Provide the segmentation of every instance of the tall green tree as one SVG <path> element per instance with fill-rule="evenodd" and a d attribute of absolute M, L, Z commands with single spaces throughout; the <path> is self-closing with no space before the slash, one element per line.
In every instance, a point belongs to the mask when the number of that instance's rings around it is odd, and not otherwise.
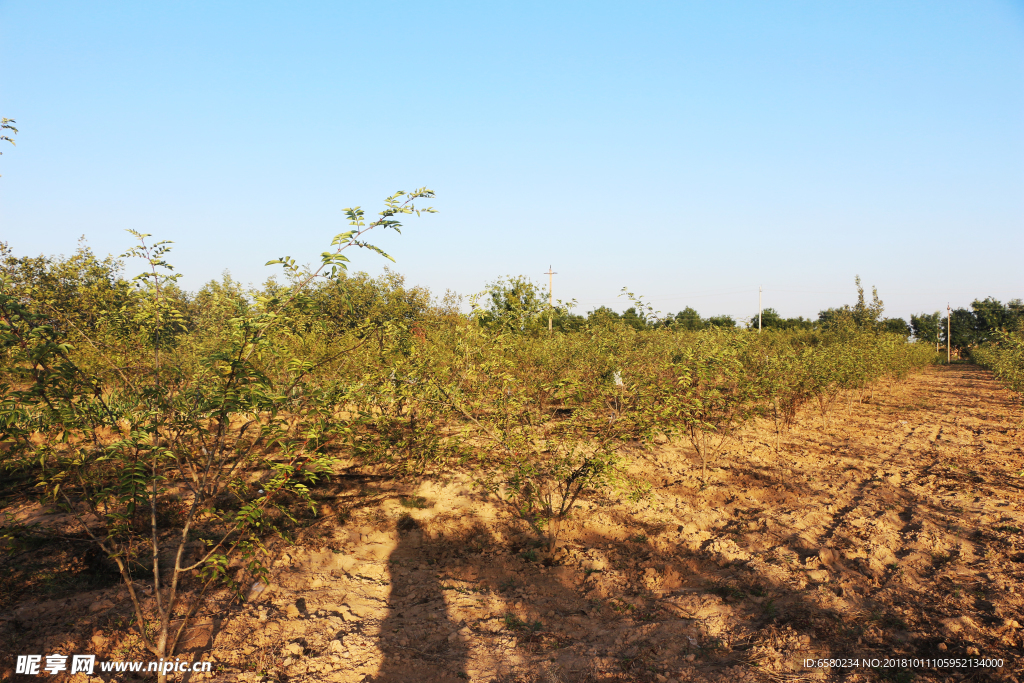
<path fill-rule="evenodd" d="M 706 327 L 710 327 L 726 329 L 732 329 L 736 327 L 736 322 L 730 315 L 720 315 L 718 316 L 711 316 L 704 321 Z"/>
<path fill-rule="evenodd" d="M 919 341 L 938 344 L 940 337 L 939 329 L 942 322 L 942 314 L 937 311 L 931 314 L 927 314 L 923 313 L 915 315 L 911 315 L 911 326 L 914 337 Z"/>
<path fill-rule="evenodd" d="M 943 345 L 949 344 L 953 350 L 962 351 L 977 345 L 981 338 L 977 327 L 978 321 L 973 311 L 961 307 L 950 311 L 948 323 L 944 318 L 940 324 L 941 341 Z"/>
<path fill-rule="evenodd" d="M 987 297 L 983 300 L 975 299 L 971 305 L 971 309 L 959 308 L 952 310 L 950 316 L 952 325 L 951 344 L 953 348 L 963 350 L 1000 339 L 1003 332 L 1015 328 L 1024 317 L 1024 304 L 1017 298 L 1005 305 L 993 297 Z M 946 320 L 941 320 L 940 327 L 943 343 L 946 343 L 947 329 Z"/>
<path fill-rule="evenodd" d="M 595 324 L 606 324 L 621 319 L 621 314 L 606 306 L 601 306 L 588 312 L 587 319 L 588 323 Z"/>
<path fill-rule="evenodd" d="M 987 297 L 983 300 L 975 300 L 971 305 L 975 318 L 975 331 L 977 332 L 978 342 L 982 343 L 996 339 L 1000 331 L 1013 329 L 1024 312 L 1024 306 L 1020 299 L 1011 300 L 1006 306 L 993 297 Z"/>
<path fill-rule="evenodd" d="M 903 318 L 886 318 L 878 325 L 878 329 L 883 332 L 898 334 L 906 338 L 910 336 L 912 332 L 911 328 Z"/>
<path fill-rule="evenodd" d="M 693 330 L 698 330 L 704 328 L 704 322 L 698 312 L 691 307 L 687 307 L 675 315 L 672 324 L 676 329 Z"/>
<path fill-rule="evenodd" d="M 489 285 L 485 291 L 484 307 L 477 310 L 477 318 L 482 325 L 512 332 L 525 333 L 538 333 L 547 327 L 548 300 L 541 288 L 524 275 L 500 278 Z"/>
<path fill-rule="evenodd" d="M 644 318 L 637 310 L 635 307 L 631 307 L 622 313 L 621 319 L 624 323 L 637 330 L 645 330 L 648 326 L 647 322 Z"/>
<path fill-rule="evenodd" d="M 812 329 L 815 324 L 813 320 L 803 318 L 802 316 L 794 318 L 783 318 L 774 308 L 766 308 L 761 311 L 761 329 Z M 748 325 L 748 329 L 758 329 L 758 316 L 755 315 L 750 318 Z"/>
<path fill-rule="evenodd" d="M 850 317 L 859 329 L 876 329 L 881 324 L 884 304 L 878 295 L 877 288 L 872 286 L 872 302 L 868 304 L 865 298 L 864 289 L 858 274 L 855 281 L 858 296 L 856 304 L 852 306 L 844 305 L 838 308 L 829 308 L 819 312 L 818 323 L 822 325 L 832 325 L 844 318 Z"/>

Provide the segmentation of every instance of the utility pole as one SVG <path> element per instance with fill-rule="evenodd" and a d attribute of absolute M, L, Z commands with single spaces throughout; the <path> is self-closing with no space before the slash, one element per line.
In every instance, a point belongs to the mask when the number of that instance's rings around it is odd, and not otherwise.
<path fill-rule="evenodd" d="M 947 365 L 949 365 L 951 361 L 951 353 L 950 349 L 951 343 L 951 309 L 949 304 L 947 302 Z"/>
<path fill-rule="evenodd" d="M 549 274 L 549 333 L 553 332 L 552 331 L 553 292 L 553 275 L 558 273 L 553 271 L 552 266 L 549 265 L 549 271 L 545 274 Z"/>
<path fill-rule="evenodd" d="M 759 286 L 759 314 L 758 318 L 759 322 L 758 329 L 760 334 L 762 327 L 762 288 L 763 287 Z"/>

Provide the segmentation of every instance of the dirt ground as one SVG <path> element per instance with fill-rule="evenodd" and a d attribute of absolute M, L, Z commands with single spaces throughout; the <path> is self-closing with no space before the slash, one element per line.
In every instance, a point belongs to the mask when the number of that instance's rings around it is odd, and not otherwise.
<path fill-rule="evenodd" d="M 184 676 L 191 681 L 483 682 L 688 681 L 1024 681 L 1024 413 L 1021 402 L 975 366 L 936 367 L 851 404 L 837 407 L 826 422 L 809 408 L 776 450 L 768 424 L 750 425 L 729 447 L 702 490 L 691 448 L 675 442 L 629 453 L 630 473 L 653 486 L 647 499 L 632 501 L 627 491 L 588 498 L 565 529 L 558 550 L 547 555 L 528 526 L 459 475 L 405 486 L 385 478 L 349 473 L 333 481 L 321 516 L 293 545 L 275 544 L 270 587 L 254 586 L 246 603 L 200 618 L 188 636 L 184 655 L 214 662 L 214 673 Z M 115 577 L 97 578 L 96 559 L 78 559 L 41 581 L 54 557 L 82 557 L 70 541 L 67 547 L 29 550 L 0 562 L 0 680 L 28 680 L 13 673 L 14 654 L 90 652 L 104 658 L 148 659 L 125 629 L 131 608 Z M 886 658 L 953 659 L 1002 659 L 1002 667 L 937 668 L 911 662 L 890 666 Z M 819 658 L 857 660 L 855 667 L 808 668 L 803 662 Z"/>

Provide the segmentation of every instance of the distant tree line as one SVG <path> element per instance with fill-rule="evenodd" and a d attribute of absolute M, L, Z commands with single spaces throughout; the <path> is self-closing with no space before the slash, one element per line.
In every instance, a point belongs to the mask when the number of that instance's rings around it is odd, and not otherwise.
<path fill-rule="evenodd" d="M 547 329 L 550 316 L 552 329 L 570 333 L 601 322 L 622 322 L 638 330 L 663 328 L 694 331 L 712 328 L 734 329 L 738 322 L 730 315 L 703 317 L 692 307 L 662 316 L 654 314 L 650 307 L 635 305 L 620 313 L 606 306 L 600 306 L 583 315 L 571 312 L 574 302 L 557 301 L 550 308 L 544 290 L 524 276 L 502 278 L 490 284 L 482 300 L 478 301 L 475 315 L 484 326 L 497 326 L 520 332 L 539 332 Z M 884 306 L 875 287 L 868 302 L 859 276 L 855 278 L 857 303 L 821 310 L 816 318 L 795 317 L 785 318 L 773 308 L 762 309 L 759 326 L 763 329 L 790 330 L 812 330 L 825 328 L 843 319 L 850 319 L 859 329 L 900 334 L 921 341 L 945 344 L 946 317 L 940 313 L 912 315 L 909 325 L 903 318 L 883 316 Z M 972 303 L 971 310 L 960 308 L 952 311 L 952 347 L 964 349 L 992 340 L 997 330 L 1014 328 L 1018 320 L 1024 319 L 1024 306 L 1019 298 L 1004 305 L 993 297 Z M 758 329 L 758 316 L 755 312 L 745 323 L 746 329 Z"/>
<path fill-rule="evenodd" d="M 663 327 L 684 330 L 699 330 L 713 327 L 736 328 L 736 322 L 731 316 L 725 315 L 702 318 L 697 311 L 689 307 L 678 313 L 660 317 L 644 307 L 635 305 L 620 313 L 606 306 L 600 306 L 583 315 L 572 313 L 573 302 L 556 301 L 552 307 L 540 287 L 524 276 L 510 276 L 491 283 L 482 296 L 474 300 L 474 315 L 483 326 L 503 328 L 509 331 L 535 333 L 547 329 L 550 317 L 552 329 L 563 332 L 577 331 L 594 324 L 621 322 L 637 330 L 652 329 Z"/>
<path fill-rule="evenodd" d="M 911 325 L 914 335 L 918 340 L 945 345 L 947 341 L 947 330 L 951 326 L 950 345 L 953 349 L 965 350 L 997 339 L 1000 331 L 1019 329 L 1024 323 L 1024 302 L 1018 298 L 1004 304 L 992 297 L 987 297 L 983 300 L 974 300 L 970 309 L 956 308 L 949 312 L 949 322 L 941 310 L 930 314 L 911 315 Z"/>
<path fill-rule="evenodd" d="M 620 314 L 607 307 L 602 306 L 588 313 L 586 322 L 594 322 L 600 320 L 614 321 L 618 319 L 637 330 L 644 329 L 666 328 L 682 330 L 698 330 L 712 328 L 736 328 L 736 322 L 731 316 L 725 315 L 702 318 L 695 309 L 688 307 L 675 314 L 670 313 L 664 316 L 653 319 L 645 315 L 635 306 L 630 307 Z"/>

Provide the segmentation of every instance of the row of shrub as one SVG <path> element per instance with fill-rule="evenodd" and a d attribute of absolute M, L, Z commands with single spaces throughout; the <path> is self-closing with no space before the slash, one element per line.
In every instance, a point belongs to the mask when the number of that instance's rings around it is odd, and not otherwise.
<path fill-rule="evenodd" d="M 1021 320 L 1013 331 L 1001 330 L 996 332 L 994 340 L 970 349 L 970 357 L 971 361 L 992 371 L 997 378 L 1010 388 L 1019 393 L 1024 393 L 1024 320 Z"/>
<path fill-rule="evenodd" d="M 360 210 L 349 210 L 352 231 L 339 235 L 317 271 L 308 271 L 283 258 L 284 277 L 252 292 L 225 278 L 190 297 L 176 288 L 166 262 L 167 243 L 148 244 L 145 234 L 128 254 L 146 262 L 146 271 L 128 281 L 117 259 L 98 260 L 86 249 L 65 260 L 2 258 L 0 278 L 0 465 L 11 482 L 19 477 L 79 520 L 83 533 L 116 562 L 133 599 L 141 636 L 155 656 L 172 656 L 185 623 L 211 588 L 266 576 L 261 544 L 268 533 L 294 519 L 302 506 L 315 507 L 311 489 L 343 466 L 374 466 L 400 477 L 459 468 L 554 541 L 579 495 L 615 483 L 626 444 L 644 445 L 663 435 L 691 443 L 705 471 L 734 431 L 757 415 L 771 420 L 775 448 L 802 406 L 812 406 L 825 420 L 842 396 L 853 402 L 880 381 L 897 381 L 933 359 L 934 349 L 841 312 L 818 330 L 642 329 L 611 317 L 598 317 L 567 333 L 496 323 L 482 309 L 464 316 L 452 298 L 438 303 L 392 274 L 376 279 L 345 274 L 345 249 L 365 246 L 365 231 L 396 226 L 429 191 L 390 197 L 380 218 L 367 225 Z M 134 588 L 144 566 L 161 599 L 148 603 Z"/>

